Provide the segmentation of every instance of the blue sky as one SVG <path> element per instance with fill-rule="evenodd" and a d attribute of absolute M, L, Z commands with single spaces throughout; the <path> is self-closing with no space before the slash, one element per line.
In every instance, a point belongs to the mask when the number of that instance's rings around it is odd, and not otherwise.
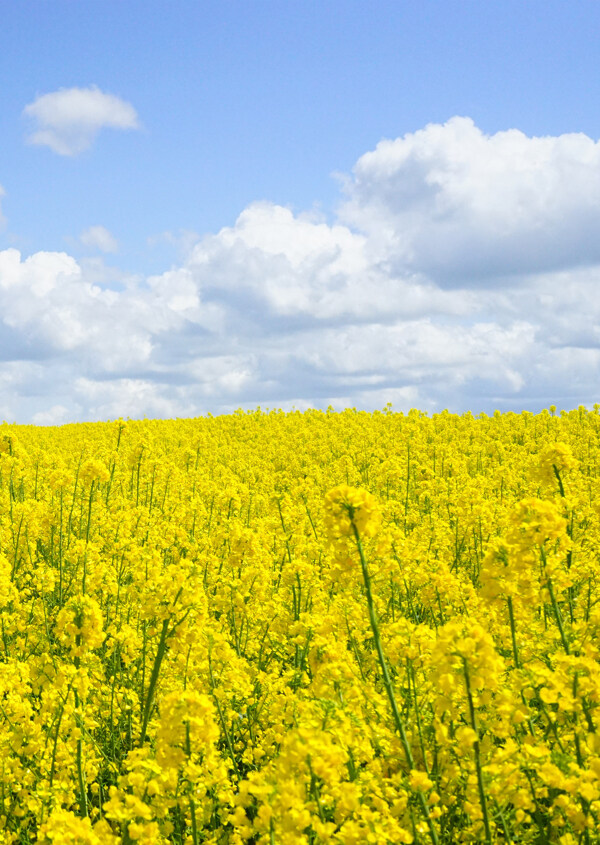
<path fill-rule="evenodd" d="M 486 411 L 591 404 L 597 400 L 600 305 L 596 316 L 600 199 L 594 191 L 600 171 L 600 6 L 595 2 L 494 2 L 248 0 L 244 2 L 21 0 L 3 5 L 0 33 L 0 173 L 2 226 L 0 232 L 0 418 L 47 423 L 125 416 L 177 416 L 253 407 L 359 406 Z"/>

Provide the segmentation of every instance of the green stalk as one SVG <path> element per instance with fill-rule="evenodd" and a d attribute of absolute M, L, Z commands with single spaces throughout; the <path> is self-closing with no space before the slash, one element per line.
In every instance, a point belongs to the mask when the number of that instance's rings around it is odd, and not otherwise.
<path fill-rule="evenodd" d="M 191 794 L 189 797 L 189 803 L 192 827 L 192 835 L 193 845 L 198 845 L 199 840 L 198 837 L 198 830 L 197 825 L 196 808 L 194 799 Z M 190 726 L 189 727 L 189 721 L 186 725 L 186 754 L 191 763 L 191 758 L 192 754 L 191 749 Z M 193 784 L 191 784 L 192 792 L 193 790 Z"/>
<path fill-rule="evenodd" d="M 76 760 L 80 797 L 79 801 L 80 807 L 80 813 L 82 817 L 88 816 L 87 793 L 83 768 L 83 741 L 80 736 L 77 741 Z M 76 719 L 76 723 L 81 733 L 83 727 L 83 721 L 79 715 Z M 79 708 L 79 696 L 75 691 L 75 700 L 76 708 Z"/>
<path fill-rule="evenodd" d="M 418 700 L 415 676 L 413 661 L 407 657 L 407 675 L 409 683 L 409 696 L 410 694 L 410 688 L 412 684 L 413 703 L 417 724 L 420 746 L 426 772 L 429 777 L 430 771 L 427 759 L 421 721 L 419 704 Z"/>
<path fill-rule="evenodd" d="M 80 816 L 84 818 L 88 816 L 87 793 L 85 782 L 85 776 L 83 766 L 83 740 L 81 736 L 83 729 L 83 719 L 78 713 L 80 702 L 78 692 L 74 689 L 74 695 L 76 711 L 76 724 L 79 731 L 80 735 L 77 741 L 76 756 L 76 762 L 79 791 Z M 80 667 L 80 657 L 74 657 L 74 665 L 77 672 Z M 81 635 L 76 635 L 75 641 L 78 648 L 81 643 Z M 81 627 L 82 621 L 79 616 L 75 619 L 75 624 Z"/>
<path fill-rule="evenodd" d="M 59 606 L 63 608 L 63 491 L 64 493 L 62 486 L 60 489 L 60 518 L 59 541 Z"/>
<path fill-rule="evenodd" d="M 144 707 L 142 722 L 142 728 L 139 742 L 140 746 L 144 744 L 149 720 L 154 698 L 154 695 L 162 663 L 167 649 L 167 642 L 168 638 L 185 619 L 189 612 L 189 608 L 182 618 L 174 621 L 170 632 L 169 629 L 170 617 L 163 620 L 159 642 L 154 662 Z M 172 602 L 173 607 L 176 604 L 184 588 L 180 588 Z"/>
<path fill-rule="evenodd" d="M 521 669 L 521 662 L 516 641 L 516 627 L 514 615 L 514 611 L 512 598 L 509 594 L 507 601 L 509 615 L 513 653 L 515 663 L 515 667 L 517 670 Z M 527 716 L 527 721 L 529 729 L 531 735 L 535 737 L 535 733 L 531 717 Z M 527 707 L 526 699 L 522 690 L 520 696 L 525 707 Z"/>
<path fill-rule="evenodd" d="M 155 690 L 161 666 L 167 647 L 167 640 L 169 623 L 170 619 L 165 619 L 162 624 L 161 634 L 157 651 L 155 658 L 145 703 L 139 745 L 143 745 L 145 741 L 147 728 L 154 697 Z"/>
<path fill-rule="evenodd" d="M 86 590 L 87 564 L 87 547 L 89 542 L 91 522 L 92 508 L 94 488 L 95 483 L 93 479 L 91 482 L 90 489 L 88 507 L 88 516 L 86 528 L 85 542 L 86 546 L 84 554 L 83 565 L 82 592 L 85 596 Z"/>
<path fill-rule="evenodd" d="M 65 705 L 64 703 L 60 705 L 53 745 L 49 778 L 49 788 L 52 789 L 55 772 L 57 749 L 59 737 L 59 733 L 64 711 Z M 69 684 L 64 702 L 66 703 L 69 694 L 71 690 L 71 684 Z"/>
<path fill-rule="evenodd" d="M 511 632 L 512 644 L 515 666 L 519 670 L 521 668 L 521 664 L 516 641 L 516 634 L 514 614 L 512 599 L 513 598 L 509 595 L 507 599 L 508 608 Z"/>
<path fill-rule="evenodd" d="M 507 845 L 511 845 L 513 841 L 508 830 L 506 822 L 499 803 L 496 801 L 497 814 L 500 820 L 503 832 Z"/>
<path fill-rule="evenodd" d="M 562 644 L 566 654 L 569 655 L 570 651 L 565 632 L 562 619 L 562 615 L 558 606 L 554 592 L 552 581 L 548 577 L 547 585 L 548 591 L 550 595 L 552 606 L 559 630 Z"/>
<path fill-rule="evenodd" d="M 218 697 L 215 692 L 216 687 L 212 667 L 211 653 L 209 649 L 208 661 L 209 675 L 212 696 L 216 706 L 226 743 L 232 763 L 234 769 L 239 779 L 240 775 L 235 755 L 235 748 L 227 727 L 222 707 Z"/>
<path fill-rule="evenodd" d="M 558 467 L 553 463 L 553 470 L 559 486 L 559 491 L 562 498 L 565 499 L 565 493 L 564 486 Z M 573 588 L 571 585 L 567 590 L 571 623 L 574 622 L 573 595 Z M 566 514 L 567 522 L 567 535 L 572 542 L 573 537 L 573 514 L 572 510 L 569 518 L 568 510 Z M 572 547 L 567 553 L 567 560 L 566 558 L 567 568 L 570 570 L 572 566 Z"/>
<path fill-rule="evenodd" d="M 487 845 L 492 845 L 492 836 L 489 819 L 486 797 L 484 787 L 480 755 L 479 732 L 471 688 L 470 677 L 467 659 L 462 657 L 466 691 L 469 707 L 471 726 L 476 735 L 476 739 L 474 743 L 474 752 L 480 801 L 483 817 Z"/>
<path fill-rule="evenodd" d="M 383 649 L 371 586 L 371 580 L 359 533 L 351 514 L 351 523 L 361 563 L 363 577 L 367 599 L 370 623 L 373 634 L 384 684 L 391 708 L 396 728 L 398 732 L 407 762 L 411 769 L 415 769 L 414 760 L 401 714 L 397 704 L 392 682 Z M 418 790 L 417 795 L 420 808 L 426 820 L 433 845 L 439 845 L 438 836 L 429 813 L 429 809 L 422 791 Z"/>

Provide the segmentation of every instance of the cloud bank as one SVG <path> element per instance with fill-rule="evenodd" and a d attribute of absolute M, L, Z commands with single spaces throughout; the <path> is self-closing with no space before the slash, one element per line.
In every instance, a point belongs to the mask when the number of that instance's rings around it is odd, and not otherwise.
<path fill-rule="evenodd" d="M 13 248 L 0 252 L 0 416 L 46 424 L 81 419 L 184 416 L 232 411 L 238 407 L 341 407 L 380 408 L 390 400 L 396 409 L 485 411 L 593 404 L 598 398 L 600 363 L 600 145 L 580 133 L 533 139 L 514 129 L 487 136 L 468 119 L 456 117 L 394 140 L 383 141 L 358 160 L 351 174 L 344 176 L 337 219 L 333 222 L 266 202 L 251 203 L 231 226 L 195 240 L 181 265 L 147 278 L 120 275 L 62 253 L 38 252 L 26 258 Z M 87 232 L 91 247 L 106 248 L 112 236 L 99 226 Z"/>
<path fill-rule="evenodd" d="M 102 92 L 95 85 L 87 88 L 65 88 L 39 96 L 25 107 L 23 114 L 34 122 L 34 129 L 28 136 L 28 142 L 35 145 L 47 146 L 55 153 L 65 156 L 74 156 L 88 149 L 101 129 L 108 128 L 125 130 L 139 128 L 139 119 L 133 106 L 115 95 Z"/>

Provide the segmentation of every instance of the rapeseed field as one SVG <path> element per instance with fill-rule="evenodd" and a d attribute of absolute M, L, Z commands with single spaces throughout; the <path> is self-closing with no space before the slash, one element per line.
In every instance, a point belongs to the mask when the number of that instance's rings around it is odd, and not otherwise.
<path fill-rule="evenodd" d="M 595 843 L 600 841 L 600 414 L 594 411 L 469 415 L 345 411 L 255 412 L 194 419 L 126 421 L 47 427 L 0 425 L 0 842 L 89 845 L 175 843 L 299 845 L 383 843 Z"/>

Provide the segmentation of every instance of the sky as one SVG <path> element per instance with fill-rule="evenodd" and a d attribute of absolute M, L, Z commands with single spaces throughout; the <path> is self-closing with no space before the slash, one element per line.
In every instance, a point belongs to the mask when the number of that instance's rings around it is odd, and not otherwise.
<path fill-rule="evenodd" d="M 592 406 L 600 397 L 600 6 L 595 0 L 213 0 L 5 0 L 0 8 L 0 421 L 48 425 L 109 419 L 189 417 L 244 409 L 383 408 L 483 413 Z"/>

